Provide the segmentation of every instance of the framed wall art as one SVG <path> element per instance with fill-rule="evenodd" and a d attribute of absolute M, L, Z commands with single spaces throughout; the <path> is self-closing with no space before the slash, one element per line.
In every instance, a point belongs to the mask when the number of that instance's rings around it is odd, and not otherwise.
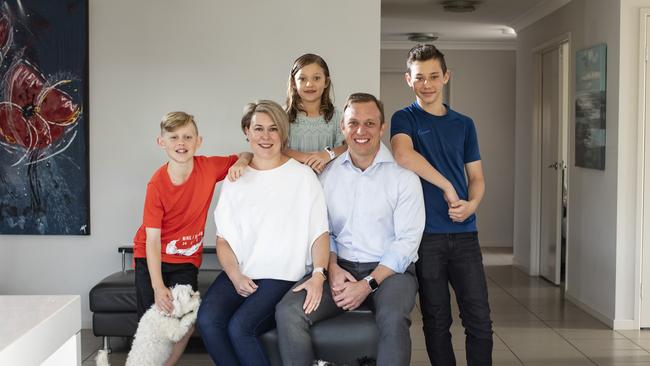
<path fill-rule="evenodd" d="M 606 128 L 606 63 L 607 59 L 606 44 L 600 44 L 593 47 L 578 51 L 576 55 L 576 90 L 575 113 L 575 166 L 601 170 L 605 170 Z"/>
<path fill-rule="evenodd" d="M 88 79 L 88 0 L 49 1 L 27 0 L 8 0 L 1 3 L 0 12 L 0 234 L 90 235 L 89 212 Z"/>

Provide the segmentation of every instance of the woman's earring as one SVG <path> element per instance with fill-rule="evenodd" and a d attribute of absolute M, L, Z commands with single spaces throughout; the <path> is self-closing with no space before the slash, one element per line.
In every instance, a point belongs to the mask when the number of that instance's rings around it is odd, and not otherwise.
<path fill-rule="evenodd" d="M 246 141 L 249 142 L 249 140 L 250 139 L 246 138 Z"/>

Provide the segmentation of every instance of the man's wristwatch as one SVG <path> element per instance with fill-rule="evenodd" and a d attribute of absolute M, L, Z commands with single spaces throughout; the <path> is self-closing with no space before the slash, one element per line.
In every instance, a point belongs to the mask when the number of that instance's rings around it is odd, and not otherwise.
<path fill-rule="evenodd" d="M 379 285 L 377 281 L 370 275 L 366 276 L 363 280 L 367 281 L 371 289 L 371 292 L 375 292 L 379 287 Z"/>
<path fill-rule="evenodd" d="M 328 277 L 328 272 L 326 268 L 322 267 L 315 267 L 312 272 L 312 275 L 316 273 L 318 273 L 323 276 L 326 281 Z"/>
<path fill-rule="evenodd" d="M 327 146 L 326 145 L 325 150 L 328 154 L 330 158 L 330 161 L 336 158 L 336 153 L 330 148 L 332 147 Z"/>

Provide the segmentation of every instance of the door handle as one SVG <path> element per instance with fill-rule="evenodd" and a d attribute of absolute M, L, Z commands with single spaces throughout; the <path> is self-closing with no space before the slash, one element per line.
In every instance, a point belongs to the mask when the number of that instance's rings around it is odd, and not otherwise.
<path fill-rule="evenodd" d="M 549 165 L 547 168 L 553 168 L 557 170 L 559 167 L 559 163 L 557 162 L 554 163 Z"/>

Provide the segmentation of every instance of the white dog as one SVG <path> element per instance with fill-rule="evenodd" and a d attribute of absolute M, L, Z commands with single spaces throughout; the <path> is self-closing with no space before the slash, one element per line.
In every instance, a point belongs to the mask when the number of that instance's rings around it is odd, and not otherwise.
<path fill-rule="evenodd" d="M 160 311 L 154 304 L 142 317 L 138 325 L 131 349 L 126 360 L 126 366 L 161 366 L 170 357 L 173 345 L 185 336 L 195 322 L 200 302 L 199 292 L 193 291 L 191 285 L 176 285 L 171 290 L 173 298 L 173 312 L 169 315 Z M 96 358 L 97 366 L 109 366 L 107 354 L 105 350 L 100 350 Z"/>

